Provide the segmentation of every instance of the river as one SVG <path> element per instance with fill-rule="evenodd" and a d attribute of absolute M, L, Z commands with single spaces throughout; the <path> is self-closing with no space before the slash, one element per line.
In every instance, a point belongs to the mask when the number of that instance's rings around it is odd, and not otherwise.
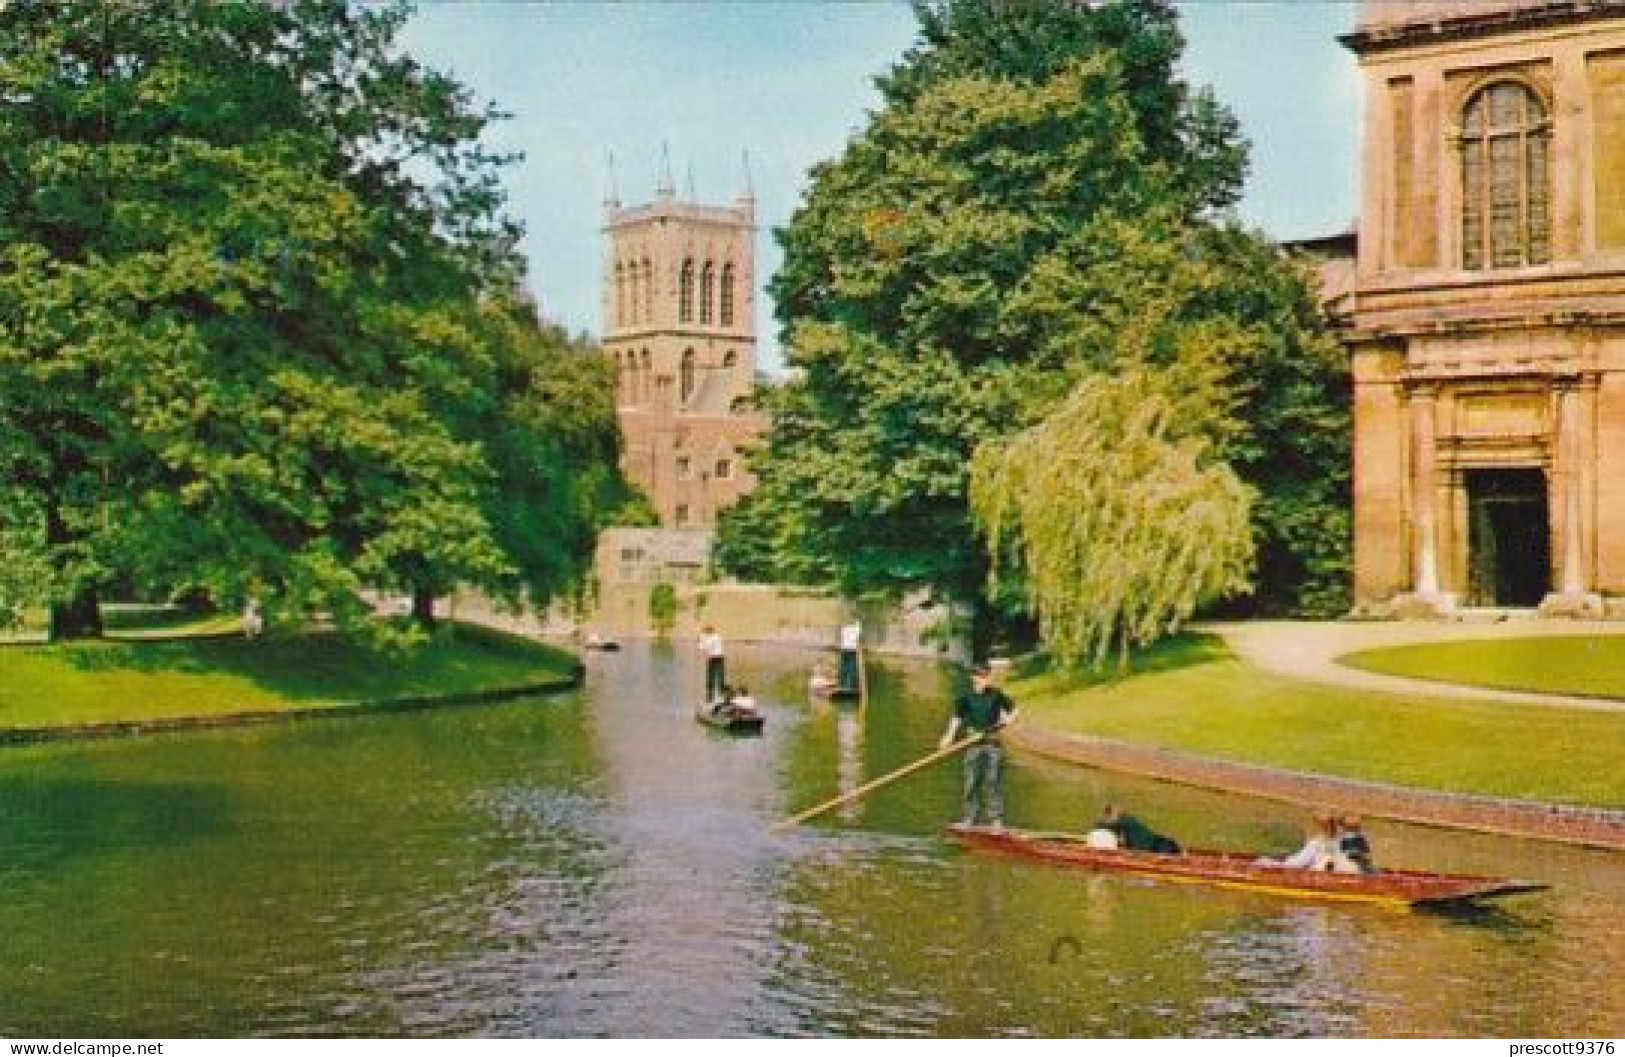
<path fill-rule="evenodd" d="M 871 703 L 861 711 L 808 701 L 801 689 L 809 655 L 779 649 L 735 649 L 730 676 L 748 681 L 770 716 L 763 737 L 730 738 L 695 723 L 689 699 L 701 676 L 691 651 L 636 644 L 619 653 L 592 655 L 582 691 L 512 703 L 11 749 L 0 752 L 0 1035 L 17 1037 L 370 1036 L 1095 1036 L 1269 1036 L 1622 1037 L 1625 1026 L 1625 855 L 1374 822 L 1368 826 L 1381 861 L 1430 869 L 1540 878 L 1553 886 L 1470 914 L 1407 913 L 1085 873 L 966 854 L 938 836 L 957 809 L 959 767 L 950 761 L 806 826 L 774 834 L 770 822 L 925 754 L 943 728 L 949 678 L 931 666 L 880 662 L 871 671 Z M 1079 829 L 1110 799 L 1192 846 L 1289 850 L 1302 822 L 1292 807 L 1017 757 L 1007 787 L 1012 825 Z"/>

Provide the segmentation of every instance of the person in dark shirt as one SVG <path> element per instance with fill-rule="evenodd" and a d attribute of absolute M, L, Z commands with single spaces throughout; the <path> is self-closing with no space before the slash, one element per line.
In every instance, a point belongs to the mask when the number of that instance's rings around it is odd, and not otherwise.
<path fill-rule="evenodd" d="M 975 825 L 979 803 L 984 808 L 990 826 L 1003 827 L 1003 750 L 995 733 L 1014 720 L 1018 710 L 1010 698 L 992 684 L 992 670 L 985 664 L 977 664 L 971 671 L 971 688 L 956 699 L 953 715 L 939 745 L 945 749 L 963 734 L 981 734 L 981 740 L 967 749 L 964 758 L 963 825 Z"/>
<path fill-rule="evenodd" d="M 1096 824 L 1096 828 L 1109 830 L 1117 835 L 1119 847 L 1128 849 L 1170 854 L 1178 854 L 1181 850 L 1177 842 L 1156 832 L 1136 817 L 1123 811 L 1115 805 L 1107 804 L 1100 819 Z"/>

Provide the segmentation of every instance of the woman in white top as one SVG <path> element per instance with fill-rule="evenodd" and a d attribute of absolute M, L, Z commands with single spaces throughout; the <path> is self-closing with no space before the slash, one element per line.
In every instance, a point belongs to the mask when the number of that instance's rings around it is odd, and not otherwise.
<path fill-rule="evenodd" d="M 1339 846 L 1339 823 L 1335 816 L 1317 816 L 1314 821 L 1310 835 L 1303 846 L 1295 853 L 1282 860 L 1266 859 L 1259 860 L 1261 865 L 1265 865 L 1343 873 L 1361 873 L 1360 866 L 1343 853 Z"/>

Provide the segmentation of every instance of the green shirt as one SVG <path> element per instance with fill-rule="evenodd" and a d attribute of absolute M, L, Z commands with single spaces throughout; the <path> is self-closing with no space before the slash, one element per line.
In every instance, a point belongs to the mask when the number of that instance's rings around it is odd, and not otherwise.
<path fill-rule="evenodd" d="M 959 696 L 955 706 L 955 716 L 969 732 L 987 734 L 998 728 L 1008 714 L 1014 712 L 1015 706 L 1008 696 L 996 688 L 990 686 L 983 691 L 969 690 Z"/>

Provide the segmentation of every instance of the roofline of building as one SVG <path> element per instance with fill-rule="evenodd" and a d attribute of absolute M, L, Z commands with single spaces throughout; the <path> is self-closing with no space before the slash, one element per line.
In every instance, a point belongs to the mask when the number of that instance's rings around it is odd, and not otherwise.
<path fill-rule="evenodd" d="M 1509 29 L 1537 29 L 1625 17 L 1625 0 L 1549 0 L 1541 4 L 1432 19 L 1419 18 L 1409 22 L 1358 29 L 1337 38 L 1346 48 L 1362 56 L 1445 42 L 1465 40 L 1503 33 Z"/>

